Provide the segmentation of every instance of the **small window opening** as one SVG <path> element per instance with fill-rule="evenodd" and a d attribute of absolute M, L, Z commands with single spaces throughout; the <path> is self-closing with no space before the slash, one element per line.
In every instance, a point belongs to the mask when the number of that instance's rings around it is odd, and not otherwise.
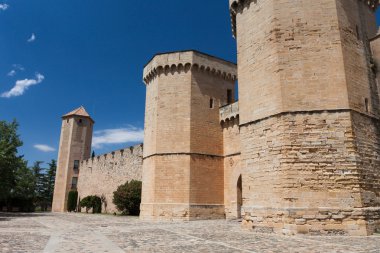
<path fill-rule="evenodd" d="M 67 119 L 66 122 L 69 123 L 69 119 Z"/>
<path fill-rule="evenodd" d="M 365 109 L 368 114 L 369 111 L 369 102 L 368 98 L 365 98 Z"/>
<path fill-rule="evenodd" d="M 82 124 L 82 119 L 79 119 L 79 124 Z"/>
<path fill-rule="evenodd" d="M 232 92 L 231 88 L 230 90 L 229 88 L 227 91 L 227 103 L 229 104 L 233 103 Z"/>
<path fill-rule="evenodd" d="M 71 189 L 77 189 L 78 179 L 78 177 L 73 177 L 72 180 Z"/>
<path fill-rule="evenodd" d="M 360 32 L 359 27 L 360 26 L 356 25 L 356 35 L 358 40 L 360 40 Z"/>
<path fill-rule="evenodd" d="M 214 99 L 212 98 L 210 98 L 210 106 L 209 104 L 211 110 L 212 109 L 214 108 Z"/>
<path fill-rule="evenodd" d="M 76 171 L 80 170 L 79 169 L 79 160 L 74 160 L 74 165 L 73 169 Z"/>

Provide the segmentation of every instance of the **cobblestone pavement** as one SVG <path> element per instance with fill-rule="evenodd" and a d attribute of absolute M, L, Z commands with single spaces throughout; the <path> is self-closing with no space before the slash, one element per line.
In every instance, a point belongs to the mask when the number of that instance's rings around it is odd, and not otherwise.
<path fill-rule="evenodd" d="M 125 252 L 254 252 L 268 253 L 273 252 L 295 252 L 304 253 L 321 252 L 326 253 L 330 252 L 343 253 L 351 252 L 380 253 L 380 236 L 360 237 L 283 236 L 271 234 L 260 234 L 242 230 L 238 222 L 226 221 L 202 221 L 190 222 L 156 223 L 139 221 L 137 217 L 120 217 L 104 215 L 76 214 L 10 214 L 0 213 L 0 252 L 86 252 L 90 253 L 99 252 L 108 252 L 112 253 Z"/>

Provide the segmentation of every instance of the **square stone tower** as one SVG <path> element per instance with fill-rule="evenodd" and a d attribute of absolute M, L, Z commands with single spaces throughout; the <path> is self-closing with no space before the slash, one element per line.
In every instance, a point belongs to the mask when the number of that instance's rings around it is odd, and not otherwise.
<path fill-rule="evenodd" d="M 62 122 L 58 160 L 52 208 L 52 212 L 63 212 L 67 211 L 67 198 L 70 190 L 76 190 L 79 173 L 79 164 L 81 160 L 85 160 L 90 158 L 92 138 L 93 128 L 94 121 L 92 119 L 83 107 L 81 107 L 67 114 L 62 117 Z"/>
<path fill-rule="evenodd" d="M 223 132 L 219 122 L 219 107 L 228 103 L 229 96 L 233 96 L 236 74 L 236 65 L 214 57 L 194 51 L 183 51 L 156 55 L 144 69 L 144 80 L 147 89 L 146 98 L 142 201 L 140 217 L 144 219 L 188 220 L 197 219 L 224 218 L 223 139 Z"/>
<path fill-rule="evenodd" d="M 300 233 L 365 235 L 372 234 L 380 224 L 380 158 L 379 89 L 375 74 L 369 40 L 375 36 L 377 31 L 374 11 L 378 5 L 378 1 L 342 0 L 283 0 L 230 0 L 230 9 L 234 34 L 237 40 L 238 52 L 239 98 L 243 206 L 244 224 L 256 230 L 281 232 L 287 234 Z"/>

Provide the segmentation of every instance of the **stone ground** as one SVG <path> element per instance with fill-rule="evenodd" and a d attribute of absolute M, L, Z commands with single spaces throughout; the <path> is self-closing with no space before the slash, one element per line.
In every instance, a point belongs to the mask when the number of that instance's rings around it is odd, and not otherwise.
<path fill-rule="evenodd" d="M 108 252 L 112 253 L 125 252 L 251 252 L 293 252 L 306 253 L 319 252 L 323 253 L 334 252 L 351 252 L 380 253 L 380 235 L 368 237 L 356 237 L 284 236 L 269 234 L 260 234 L 242 230 L 238 222 L 220 220 L 216 221 L 209 221 L 157 223 L 139 221 L 137 217 L 122 217 L 102 215 L 78 214 L 10 214 L 0 213 L 0 252 L 86 252 L 90 253 L 99 252 Z"/>

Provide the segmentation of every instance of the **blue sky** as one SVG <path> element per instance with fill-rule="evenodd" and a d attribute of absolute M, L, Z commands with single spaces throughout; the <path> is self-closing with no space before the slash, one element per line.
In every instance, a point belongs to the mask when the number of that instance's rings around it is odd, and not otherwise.
<path fill-rule="evenodd" d="M 57 158 L 60 131 L 61 115 L 83 105 L 95 121 L 96 141 L 95 153 L 99 154 L 134 144 L 141 138 L 144 121 L 145 87 L 142 81 L 142 71 L 145 64 L 155 53 L 188 49 L 195 49 L 236 62 L 236 47 L 231 31 L 227 0 L 194 0 L 190 1 L 166 0 L 150 0 L 146 1 L 126 0 L 0 0 L 0 95 L 0 120 L 10 121 L 15 118 L 20 124 L 20 133 L 25 145 L 20 150 L 30 164 L 38 160 L 47 162 Z M 115 139 L 124 142 L 115 144 Z M 22 92 L 25 86 L 30 87 Z M 17 83 L 17 89 L 12 89 Z"/>
<path fill-rule="evenodd" d="M 155 53 L 187 49 L 197 49 L 236 62 L 236 46 L 231 34 L 227 0 L 192 0 L 190 6 L 188 1 L 168 0 L 150 1 L 110 0 L 0 0 L 0 88 L 0 94 L 10 91 L 18 81 L 18 86 L 31 85 L 21 96 L 20 89 L 13 90 L 9 98 L 0 97 L 0 119 L 9 121 L 16 118 L 20 124 L 20 133 L 25 145 L 19 150 L 31 164 L 36 160 L 49 161 L 57 158 L 57 151 L 48 151 L 50 147 L 57 150 L 59 142 L 61 115 L 83 105 L 96 122 L 94 130 L 98 132 L 98 142 L 112 142 L 115 137 L 127 141 L 141 135 L 144 121 L 145 87 L 142 81 L 143 67 Z M 100 143 L 94 150 L 98 154 L 134 144 L 134 141 L 125 143 Z M 4 3 L 9 7 L 4 9 Z"/>

